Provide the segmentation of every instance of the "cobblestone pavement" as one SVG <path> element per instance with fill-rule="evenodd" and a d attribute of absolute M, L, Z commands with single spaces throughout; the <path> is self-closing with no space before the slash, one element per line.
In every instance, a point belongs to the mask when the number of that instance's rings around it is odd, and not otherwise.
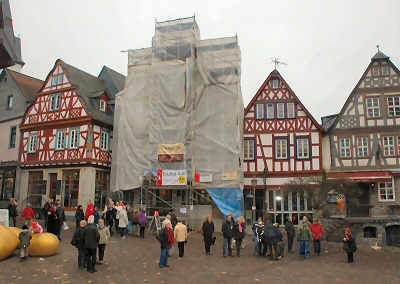
<path fill-rule="evenodd" d="M 71 229 L 64 232 L 59 252 L 56 256 L 41 258 L 31 257 L 25 262 L 19 263 L 19 249 L 9 258 L 0 262 L 0 283 L 141 283 L 252 283 L 356 283 L 400 283 L 400 254 L 384 251 L 375 251 L 369 247 L 359 245 L 359 250 L 355 254 L 355 263 L 347 264 L 347 257 L 340 243 L 323 243 L 324 253 L 318 257 L 311 254 L 309 259 L 300 258 L 295 254 L 287 254 L 277 262 L 259 258 L 253 255 L 253 247 L 250 235 L 245 238 L 246 247 L 242 251 L 242 257 L 222 258 L 222 237 L 217 234 L 216 245 L 211 247 L 212 255 L 208 256 L 204 254 L 204 246 L 201 234 L 191 234 L 186 245 L 184 259 L 177 260 L 177 250 L 176 246 L 169 261 L 170 267 L 161 269 L 157 266 L 160 252 L 159 245 L 154 235 L 147 235 L 145 240 L 130 236 L 125 239 L 115 236 L 111 237 L 105 253 L 105 264 L 96 266 L 98 273 L 91 274 L 77 268 L 77 251 L 70 243 L 75 225 L 71 223 Z M 298 251 L 299 243 L 295 242 L 293 251 Z"/>

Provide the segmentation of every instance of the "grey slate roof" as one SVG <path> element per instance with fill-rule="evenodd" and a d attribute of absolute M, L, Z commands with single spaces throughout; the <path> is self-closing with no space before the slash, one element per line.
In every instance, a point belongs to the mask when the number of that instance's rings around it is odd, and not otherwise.
<path fill-rule="evenodd" d="M 384 52 L 378 51 L 371 60 L 385 59 L 389 59 L 390 58 L 383 53 Z"/>
<path fill-rule="evenodd" d="M 23 74 L 17 72 L 9 69 L 5 69 L 5 73 L 6 71 L 12 78 L 15 82 L 22 94 L 26 99 L 27 101 L 32 102 L 34 101 L 37 92 L 39 91 L 43 84 L 43 81 Z"/>
<path fill-rule="evenodd" d="M 106 92 L 106 93 L 110 100 L 114 99 L 114 95 L 103 82 L 102 80 L 88 73 L 68 64 L 61 60 L 62 66 L 71 84 L 79 86 L 76 91 L 84 100 L 87 111 L 97 120 L 108 124 L 113 126 L 113 115 L 105 113 L 101 111 L 96 107 L 94 102 L 91 96 L 96 95 L 100 92 Z"/>
<path fill-rule="evenodd" d="M 125 84 L 126 76 L 125 76 L 106 66 L 104 66 L 101 71 L 98 77 L 99 78 L 106 84 L 114 97 L 115 97 L 116 94 L 124 90 Z"/>

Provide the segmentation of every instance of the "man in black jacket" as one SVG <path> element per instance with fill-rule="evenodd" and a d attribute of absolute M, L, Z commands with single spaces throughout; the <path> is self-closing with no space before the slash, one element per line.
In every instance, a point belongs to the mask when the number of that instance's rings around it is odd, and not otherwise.
<path fill-rule="evenodd" d="M 48 221 L 48 215 L 50 215 L 50 210 L 52 206 L 52 199 L 48 199 L 43 208 L 43 214 L 45 217 L 45 226 L 47 229 Z"/>
<path fill-rule="evenodd" d="M 292 249 L 294 237 L 295 237 L 295 230 L 294 226 L 292 222 L 292 218 L 290 217 L 289 217 L 285 224 L 285 230 L 287 234 L 288 242 L 288 251 L 289 253 L 293 253 Z"/>
<path fill-rule="evenodd" d="M 168 262 L 168 256 L 169 258 L 168 249 L 169 244 L 168 235 L 168 231 L 166 227 L 164 226 L 171 225 L 166 223 L 159 233 L 158 238 L 158 239 L 160 243 L 161 253 L 159 263 L 159 267 L 161 268 L 165 267 L 169 267 Z"/>
<path fill-rule="evenodd" d="M 229 256 L 233 256 L 232 253 L 232 239 L 233 235 L 232 230 L 233 224 L 231 215 L 230 214 L 227 218 L 226 222 L 223 223 L 221 230 L 223 234 L 224 241 L 223 252 L 223 257 L 226 258 L 226 248 L 228 248 L 228 252 Z"/>
<path fill-rule="evenodd" d="M 87 271 L 91 273 L 97 272 L 97 270 L 95 269 L 97 249 L 99 240 L 100 240 L 100 236 L 99 232 L 97 228 L 94 224 L 94 217 L 92 214 L 88 219 L 88 224 L 84 229 L 82 232 L 82 240 L 84 241 L 85 247 L 85 261 L 87 265 Z"/>
<path fill-rule="evenodd" d="M 275 227 L 269 220 L 265 228 L 265 234 L 267 241 L 268 245 L 268 249 L 270 253 L 270 259 L 273 260 L 273 256 L 275 260 L 278 261 L 278 238 L 280 234 L 279 230 L 276 225 Z"/>

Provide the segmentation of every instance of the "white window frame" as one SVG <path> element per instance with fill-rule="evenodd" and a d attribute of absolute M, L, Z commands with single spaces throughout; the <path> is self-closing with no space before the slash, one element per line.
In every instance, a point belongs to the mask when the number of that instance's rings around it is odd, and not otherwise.
<path fill-rule="evenodd" d="M 264 119 L 265 117 L 264 104 L 256 104 L 256 119 Z"/>
<path fill-rule="evenodd" d="M 49 110 L 51 111 L 55 111 L 60 109 L 61 96 L 62 95 L 58 93 L 50 96 L 49 106 Z"/>
<path fill-rule="evenodd" d="M 388 116 L 392 117 L 395 116 L 400 116 L 400 96 L 392 96 L 394 97 L 389 97 L 387 98 L 388 110 Z"/>
<path fill-rule="evenodd" d="M 283 103 L 277 103 L 277 117 L 278 119 L 282 119 L 285 118 L 285 104 Z"/>
<path fill-rule="evenodd" d="M 244 146 L 243 144 L 244 150 L 244 160 L 253 160 L 255 159 L 255 155 L 254 154 L 255 150 L 254 144 L 255 146 L 255 140 L 253 139 L 245 139 L 244 142 Z"/>
<path fill-rule="evenodd" d="M 378 185 L 378 196 L 379 202 L 390 202 L 395 201 L 395 192 L 393 180 L 390 182 L 379 182 Z"/>
<path fill-rule="evenodd" d="M 300 137 L 296 139 L 297 151 L 297 159 L 309 159 L 310 157 L 310 152 L 309 141 L 310 141 L 308 137 Z"/>
<path fill-rule="evenodd" d="M 79 129 L 70 129 L 69 132 L 69 149 L 78 149 L 79 145 L 79 137 L 80 133 Z"/>
<path fill-rule="evenodd" d="M 64 130 L 57 130 L 56 133 L 55 149 L 58 150 L 64 150 L 66 145 L 65 146 L 66 135 L 66 131 Z"/>
<path fill-rule="evenodd" d="M 272 82 L 272 89 L 278 89 L 279 87 L 279 79 L 273 79 Z"/>
<path fill-rule="evenodd" d="M 100 140 L 101 138 L 100 143 L 100 149 L 104 151 L 108 151 L 109 149 L 109 132 L 104 130 L 102 130 L 101 133 Z"/>
<path fill-rule="evenodd" d="M 62 73 L 58 73 L 60 74 L 54 74 L 52 77 L 51 82 L 51 86 L 57 86 L 62 84 L 63 82 L 63 78 L 64 74 Z"/>
<path fill-rule="evenodd" d="M 357 153 L 358 157 L 368 157 L 369 155 L 368 138 L 369 137 L 357 137 Z"/>
<path fill-rule="evenodd" d="M 274 146 L 275 159 L 278 160 L 287 160 L 289 156 L 288 141 L 288 139 L 286 138 L 276 138 L 274 142 Z"/>
<path fill-rule="evenodd" d="M 395 156 L 395 137 L 393 136 L 383 136 L 382 139 L 383 151 L 383 155 L 386 156 Z"/>
<path fill-rule="evenodd" d="M 99 110 L 103 112 L 106 112 L 106 101 L 101 99 L 100 98 L 99 106 Z"/>
<path fill-rule="evenodd" d="M 9 95 L 8 97 L 7 95 L 7 110 L 11 110 L 13 107 L 14 99 L 13 95 Z"/>
<path fill-rule="evenodd" d="M 339 141 L 339 149 L 340 157 L 345 158 L 349 158 L 352 156 L 351 153 L 351 139 L 349 138 L 340 138 Z"/>
<path fill-rule="evenodd" d="M 380 117 L 380 101 L 378 97 L 369 97 L 371 98 L 367 98 L 366 101 L 367 117 L 370 118 Z"/>
<path fill-rule="evenodd" d="M 16 148 L 17 140 L 16 142 L 17 138 L 17 126 L 11 126 L 10 129 L 9 140 L 8 147 L 9 149 L 14 148 Z M 14 137 L 14 141 L 13 141 L 14 143 L 12 144 L 13 137 Z M 15 132 L 14 134 L 12 133 Z"/>
<path fill-rule="evenodd" d="M 294 118 L 296 117 L 295 108 L 295 103 L 291 102 L 293 103 L 287 103 L 287 118 Z"/>
<path fill-rule="evenodd" d="M 28 139 L 28 153 L 35 153 L 37 149 L 37 145 L 38 137 L 37 133 L 31 133 L 33 134 L 29 134 Z"/>
<path fill-rule="evenodd" d="M 372 71 L 373 76 L 379 76 L 380 75 L 379 68 L 380 67 L 374 67 L 373 66 Z"/>
<path fill-rule="evenodd" d="M 274 119 L 275 117 L 275 107 L 273 103 L 268 103 L 266 106 L 266 118 L 269 119 Z"/>
<path fill-rule="evenodd" d="M 386 76 L 389 75 L 389 67 L 387 66 L 383 66 L 382 69 L 382 75 Z"/>

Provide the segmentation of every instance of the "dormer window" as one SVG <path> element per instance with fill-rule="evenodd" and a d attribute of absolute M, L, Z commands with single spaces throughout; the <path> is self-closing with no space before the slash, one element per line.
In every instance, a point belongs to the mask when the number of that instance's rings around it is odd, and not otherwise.
<path fill-rule="evenodd" d="M 65 74 L 61 73 L 59 74 L 57 74 L 53 75 L 51 83 L 52 86 L 57 86 L 62 84 L 63 82 L 63 75 Z"/>
<path fill-rule="evenodd" d="M 277 89 L 279 86 L 279 80 L 278 79 L 274 79 L 273 81 L 272 79 L 272 87 L 273 89 Z"/>
<path fill-rule="evenodd" d="M 106 101 L 101 99 L 100 98 L 99 109 L 100 111 L 105 112 L 106 112 Z"/>

